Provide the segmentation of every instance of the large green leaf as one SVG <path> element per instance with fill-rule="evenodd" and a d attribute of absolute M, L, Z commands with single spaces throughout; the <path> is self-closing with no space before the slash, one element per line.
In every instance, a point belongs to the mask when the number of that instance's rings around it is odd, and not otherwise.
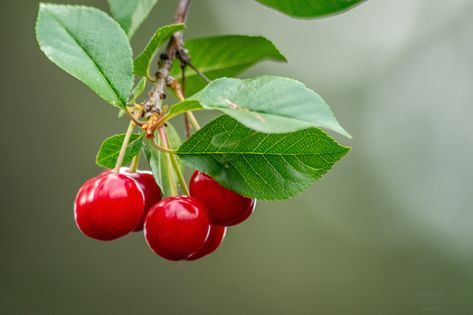
<path fill-rule="evenodd" d="M 265 38 L 260 36 L 225 35 L 227 36 L 219 36 L 193 39 L 186 41 L 185 46 L 189 53 L 193 65 L 209 78 L 214 79 L 222 77 L 232 77 L 242 72 L 246 69 L 259 62 L 265 60 L 270 60 L 284 62 L 287 60 L 275 46 L 272 42 Z M 187 95 L 192 95 L 201 89 L 207 84 L 205 80 L 199 77 L 193 70 L 188 67 L 186 71 L 186 91 Z M 175 63 L 170 73 L 177 78 L 181 78 L 179 64 Z"/>
<path fill-rule="evenodd" d="M 146 156 L 148 160 L 153 174 L 155 179 L 162 191 L 163 195 L 168 197 L 171 196 L 170 186 L 169 181 L 169 170 L 166 159 L 167 154 L 160 151 L 155 148 L 150 142 L 151 141 L 145 140 L 145 146 Z M 180 137 L 177 131 L 172 125 L 168 123 L 166 130 L 169 144 L 172 149 L 177 150 L 182 142 Z M 158 144 L 163 145 L 160 139 L 156 134 L 155 140 Z M 174 180 L 179 188 L 179 183 L 176 175 L 174 173 Z M 179 158 L 179 167 L 183 168 Z"/>
<path fill-rule="evenodd" d="M 91 7 L 45 4 L 41 3 L 36 26 L 36 36 L 41 49 L 51 61 L 67 72 L 87 85 L 101 97 L 109 103 L 118 107 L 124 107 L 133 85 L 133 66 L 132 51 L 125 33 L 115 21 L 102 11 Z"/>
<path fill-rule="evenodd" d="M 212 176 L 220 184 L 247 197 L 270 200 L 285 199 L 292 197 L 306 188 L 330 169 L 332 165 L 348 152 L 349 148 L 340 145 L 320 129 L 312 128 L 284 134 L 263 134 L 247 128 L 228 116 L 222 116 L 208 124 L 186 141 L 177 152 L 183 161 L 192 167 Z"/>
<path fill-rule="evenodd" d="M 256 1 L 273 8 L 281 12 L 294 17 L 307 18 L 314 18 L 338 13 L 349 9 L 366 0 L 256 0 Z"/>
<path fill-rule="evenodd" d="M 149 71 L 150 65 L 157 51 L 162 44 L 168 39 L 172 36 L 172 34 L 185 28 L 185 24 L 174 24 L 161 27 L 157 30 L 141 54 L 135 59 L 134 66 L 134 71 L 136 75 L 151 77 Z"/>
<path fill-rule="evenodd" d="M 289 132 L 311 127 L 320 127 L 329 129 L 348 137 L 351 137 L 340 125 L 323 99 L 316 93 L 300 82 L 292 79 L 274 76 L 262 76 L 257 78 L 244 80 L 238 79 L 224 78 L 213 81 L 207 87 L 184 102 L 172 106 L 169 115 L 172 117 L 186 110 L 209 109 L 218 110 L 236 119 L 249 128 L 265 133 L 280 133 Z"/>
<path fill-rule="evenodd" d="M 113 16 L 120 24 L 130 38 L 132 37 L 135 32 L 141 24 L 146 18 L 158 0 L 108 0 L 109 5 Z"/>
<path fill-rule="evenodd" d="M 109 137 L 102 144 L 96 157 L 96 164 L 101 167 L 108 168 L 114 168 L 125 136 L 125 134 L 120 134 Z M 129 164 L 132 160 L 134 156 L 138 154 L 142 147 L 143 135 L 137 134 L 132 134 L 126 150 L 125 156 L 122 163 L 124 165 Z"/>

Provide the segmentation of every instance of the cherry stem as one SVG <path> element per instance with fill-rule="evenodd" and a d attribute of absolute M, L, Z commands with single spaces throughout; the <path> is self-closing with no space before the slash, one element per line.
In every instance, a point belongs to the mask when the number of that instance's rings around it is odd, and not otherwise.
<path fill-rule="evenodd" d="M 152 140 L 150 140 L 152 145 L 158 150 L 164 153 L 170 154 L 174 154 L 176 151 L 173 150 L 160 145 L 158 143 L 157 144 L 153 138 Z"/>
<path fill-rule="evenodd" d="M 123 162 L 126 152 L 126 150 L 132 134 L 134 130 L 136 125 L 133 119 L 130 122 L 127 130 L 121 147 L 119 153 L 115 166 L 113 170 L 114 173 L 119 173 L 120 168 Z M 142 114 L 141 110 L 137 110 L 134 115 L 134 118 L 137 120 Z"/>
<path fill-rule="evenodd" d="M 187 111 L 189 112 L 186 112 L 186 116 L 193 128 L 197 131 L 201 129 L 201 128 L 196 118 L 192 112 L 191 111 Z"/>
<path fill-rule="evenodd" d="M 140 117 L 136 118 L 135 118 L 133 114 L 129 111 L 128 106 L 125 110 L 125 111 L 133 122 L 134 122 L 136 126 L 137 125 L 141 127 L 143 124 L 143 122 L 139 121 L 138 118 Z M 142 115 L 140 110 L 134 109 L 140 112 L 140 116 Z"/>
<path fill-rule="evenodd" d="M 185 97 L 181 86 L 177 80 L 173 79 L 170 83 L 169 85 L 174 91 L 177 97 L 180 102 L 185 101 Z M 190 123 L 195 130 L 200 130 L 200 126 L 196 118 L 192 112 L 188 110 L 185 114 L 188 122 Z"/>
<path fill-rule="evenodd" d="M 189 195 L 189 189 L 187 188 L 186 179 L 185 179 L 176 157 L 175 152 L 171 153 L 166 154 L 167 158 L 165 159 L 169 159 L 171 165 L 170 172 L 174 172 L 178 180 L 182 190 L 184 194 Z M 166 130 L 164 127 L 160 127 L 162 128 L 159 128 L 159 135 L 160 137 L 164 147 L 169 150 L 169 142 L 167 137 Z M 174 176 L 171 176 L 174 183 L 175 186 L 177 184 L 176 183 L 174 179 Z M 169 163 L 168 166 L 169 168 Z"/>
<path fill-rule="evenodd" d="M 169 154 L 165 154 L 166 165 L 167 171 L 168 169 L 167 176 L 167 181 L 168 181 L 172 196 L 178 196 L 177 184 L 176 183 L 174 176 L 174 171 L 175 171 L 171 157 L 171 154 L 167 153 Z M 164 148 L 169 151 L 169 146 L 166 133 L 165 127 L 161 127 L 160 129 L 159 127 L 159 133 L 163 148 Z"/>
<path fill-rule="evenodd" d="M 179 183 L 184 194 L 188 196 L 189 195 L 189 191 L 185 178 L 183 174 L 180 166 L 175 154 L 169 154 L 170 158 L 178 179 Z"/>
<path fill-rule="evenodd" d="M 141 153 L 138 153 L 138 154 L 134 156 L 130 165 L 129 170 L 130 172 L 135 173 L 137 171 L 141 155 Z"/>

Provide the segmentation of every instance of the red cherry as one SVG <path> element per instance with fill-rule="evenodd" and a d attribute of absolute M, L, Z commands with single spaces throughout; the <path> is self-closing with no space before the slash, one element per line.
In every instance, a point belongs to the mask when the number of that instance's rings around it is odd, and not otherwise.
<path fill-rule="evenodd" d="M 215 251 L 219 246 L 223 240 L 226 234 L 226 227 L 222 226 L 212 225 L 209 233 L 208 237 L 203 246 L 200 250 L 185 259 L 191 261 L 196 260 L 209 254 Z"/>
<path fill-rule="evenodd" d="M 151 172 L 147 171 L 138 170 L 135 172 L 129 172 L 127 169 L 120 171 L 125 175 L 135 180 L 142 191 L 143 191 L 145 203 L 144 210 L 144 214 L 139 224 L 134 231 L 140 231 L 143 229 L 144 223 L 146 216 L 149 211 L 155 204 L 161 200 L 161 191 L 154 178 Z"/>
<path fill-rule="evenodd" d="M 209 176 L 203 173 L 195 171 L 191 178 L 189 187 L 191 196 L 200 200 L 208 209 L 211 224 L 216 225 L 230 226 L 238 224 L 244 221 L 252 214 L 257 200 L 244 197 L 222 186 Z"/>
<path fill-rule="evenodd" d="M 168 198 L 160 201 L 150 210 L 145 221 L 144 230 L 145 237 L 148 244 L 155 253 L 166 259 L 174 261 L 186 259 L 187 257 L 196 252 L 203 246 L 208 236 L 210 227 L 207 210 L 203 204 L 195 198 L 184 196 Z"/>
<path fill-rule="evenodd" d="M 88 236 L 100 240 L 112 240 L 123 236 L 133 231 L 139 223 L 144 213 L 144 199 L 143 194 L 134 180 L 122 174 L 118 174 L 111 172 L 107 172 L 89 180 L 82 185 L 75 199 L 74 211 L 76 224 L 81 231 Z"/>
<path fill-rule="evenodd" d="M 140 222 L 134 231 L 140 231 L 143 229 L 144 223 L 146 216 L 149 211 L 155 204 L 161 200 L 161 191 L 154 178 L 151 172 L 149 171 L 138 170 L 134 172 L 130 172 L 128 168 L 122 167 L 119 172 L 131 178 L 136 181 L 139 187 L 142 191 L 144 195 L 145 204 L 144 209 L 144 214 Z M 102 174 L 112 173 L 112 170 L 105 170 Z"/>

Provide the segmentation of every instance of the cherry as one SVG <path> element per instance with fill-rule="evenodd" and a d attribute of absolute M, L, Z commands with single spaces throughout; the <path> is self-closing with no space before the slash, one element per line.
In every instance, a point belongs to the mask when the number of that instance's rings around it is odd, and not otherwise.
<path fill-rule="evenodd" d="M 253 212 L 257 200 L 244 197 L 222 186 L 209 176 L 196 170 L 191 177 L 189 189 L 190 189 L 190 195 L 200 200 L 208 209 L 211 224 L 216 225 L 230 226 L 238 224 L 247 219 Z"/>
<path fill-rule="evenodd" d="M 128 168 L 122 167 L 119 172 L 135 180 L 139 187 L 142 191 L 144 195 L 145 204 L 144 209 L 144 214 L 142 217 L 141 221 L 138 225 L 133 231 L 140 231 L 143 229 L 144 223 L 146 216 L 149 211 L 157 202 L 161 200 L 161 191 L 154 178 L 152 172 L 148 171 L 138 170 L 132 173 Z M 104 174 L 112 172 L 112 170 L 107 170 L 102 173 Z"/>
<path fill-rule="evenodd" d="M 207 209 L 200 201 L 195 198 L 184 196 L 178 197 L 171 197 L 160 201 L 150 210 L 146 218 L 144 228 L 145 238 L 148 244 L 155 253 L 164 258 L 173 261 L 182 260 L 197 252 L 204 244 L 208 236 L 210 227 Z"/>
<path fill-rule="evenodd" d="M 226 234 L 226 227 L 222 226 L 212 225 L 208 237 L 203 246 L 200 250 L 185 259 L 191 261 L 196 260 L 205 256 L 215 251 L 219 246 L 223 240 Z"/>
<path fill-rule="evenodd" d="M 134 231 L 140 231 L 143 229 L 144 223 L 146 216 L 149 211 L 155 204 L 161 200 L 161 191 L 154 178 L 151 172 L 147 171 L 138 170 L 135 172 L 131 172 L 125 169 L 126 170 L 121 171 L 123 174 L 135 180 L 142 191 L 143 191 L 145 203 L 144 210 L 144 214 L 139 224 Z"/>
<path fill-rule="evenodd" d="M 84 234 L 92 238 L 100 240 L 112 240 L 123 236 L 133 231 L 137 226 L 142 218 L 144 211 L 144 197 L 142 191 L 134 180 L 122 174 L 118 174 L 111 172 L 105 172 L 96 177 L 89 180 L 81 186 L 75 200 L 74 213 L 77 226 Z"/>

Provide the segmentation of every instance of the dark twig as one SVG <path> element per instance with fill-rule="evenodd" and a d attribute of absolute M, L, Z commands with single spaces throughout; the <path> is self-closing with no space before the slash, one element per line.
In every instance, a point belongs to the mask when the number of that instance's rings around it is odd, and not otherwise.
<path fill-rule="evenodd" d="M 190 62 L 186 64 L 198 74 L 196 75 L 198 75 L 208 83 L 211 81 L 207 76 L 198 69 Z"/>
<path fill-rule="evenodd" d="M 159 69 L 156 74 L 155 86 L 150 93 L 148 101 L 144 104 L 144 108 L 147 113 L 161 113 L 161 108 L 162 100 L 166 98 L 165 89 L 166 83 L 173 61 L 181 51 L 184 51 L 183 46 L 183 35 L 181 31 L 175 33 L 169 41 L 165 52 L 160 55 L 158 65 Z M 188 11 L 190 7 L 191 0 L 180 0 L 176 11 L 175 20 L 176 23 L 184 23 L 187 18 Z"/>
<path fill-rule="evenodd" d="M 187 64 L 183 62 L 181 62 L 181 88 L 182 94 L 185 98 L 186 77 L 186 68 Z M 184 115 L 184 122 L 186 134 L 186 138 L 189 138 L 191 134 L 191 132 L 192 126 L 188 117 L 188 115 Z"/>

